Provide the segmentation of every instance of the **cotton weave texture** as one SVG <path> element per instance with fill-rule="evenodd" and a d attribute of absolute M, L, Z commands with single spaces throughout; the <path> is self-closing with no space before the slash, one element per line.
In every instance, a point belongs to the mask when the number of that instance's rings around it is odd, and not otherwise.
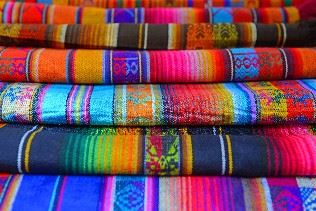
<path fill-rule="evenodd" d="M 144 7 L 148 8 L 153 7 L 206 7 L 210 6 L 227 7 L 247 7 L 251 8 L 266 7 L 278 7 L 298 5 L 304 1 L 300 0 L 241 0 L 237 1 L 233 0 L 95 0 L 91 1 L 77 0 L 24 0 L 24 2 L 32 2 L 52 4 L 61 5 L 89 6 L 108 8 L 131 8 Z M 18 0 L 9 0 L 13 1 L 20 2 Z"/>
<path fill-rule="evenodd" d="M 154 50 L 177 50 L 186 49 L 190 50 L 201 49 L 211 49 L 241 47 L 302 47 L 315 46 L 316 21 L 308 21 L 304 22 L 291 24 L 257 24 L 251 23 L 229 24 L 209 24 L 205 23 L 197 24 L 53 24 L 0 24 L 0 45 L 11 46 L 34 47 L 71 48 L 112 49 L 124 49 L 139 50 L 143 49 Z"/>
<path fill-rule="evenodd" d="M 8 175 L 1 175 L 0 180 L 0 193 L 2 197 L 0 198 L 1 208 L 5 208 L 9 210 L 38 210 L 43 209 L 62 210 L 134 210 L 172 210 L 177 209 L 200 210 L 214 210 L 218 209 L 223 210 L 251 210 L 255 209 L 262 210 L 313 210 L 315 201 L 315 179 L 311 178 L 245 178 L 223 177 L 179 177 L 175 178 L 161 177 L 150 177 L 92 176 L 88 177 L 80 176 Z"/>
<path fill-rule="evenodd" d="M 0 2 L 0 19 L 2 23 L 9 23 L 60 24 L 90 24 L 113 23 L 149 23 L 156 24 L 179 23 L 183 24 L 196 23 L 234 23 L 247 22 L 270 23 L 293 23 L 300 20 L 300 11 L 295 7 L 273 8 L 260 8 L 255 10 L 247 8 L 225 8 L 221 7 L 217 8 L 213 7 L 208 9 L 198 8 L 123 8 L 106 9 L 90 7 L 81 7 L 54 5 L 14 2 Z"/>
<path fill-rule="evenodd" d="M 0 0 L 0 211 L 82 211 L 169 211 L 221 210 L 225 211 L 254 210 L 316 210 L 316 0 Z"/>
<path fill-rule="evenodd" d="M 103 127 L 74 127 L 31 125 L 20 126 L 7 124 L 9 125 L 1 125 L 0 134 L 0 171 L 14 173 L 71 174 L 116 174 L 169 176 L 186 175 L 217 175 L 254 176 L 311 176 L 316 174 L 316 138 L 314 125 L 274 127 L 270 126 L 236 127 L 231 126 L 221 127 L 157 127 L 153 128 Z"/>
<path fill-rule="evenodd" d="M 10 48 L 0 47 L 0 81 L 31 82 L 61 83 L 78 84 L 130 84 L 135 83 L 139 84 L 146 83 L 192 83 L 211 82 L 281 80 L 303 78 L 314 78 L 316 75 L 316 64 L 314 60 L 316 56 L 316 48 L 236 48 L 216 50 L 148 51 L 83 50 L 85 49 L 76 50 L 72 49 L 67 50 L 26 48 Z"/>

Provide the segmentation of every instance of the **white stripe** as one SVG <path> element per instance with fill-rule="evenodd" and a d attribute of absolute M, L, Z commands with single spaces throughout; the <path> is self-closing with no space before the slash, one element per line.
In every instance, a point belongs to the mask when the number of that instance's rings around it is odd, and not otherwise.
<path fill-rule="evenodd" d="M 33 51 L 35 55 L 34 61 L 32 61 L 36 64 L 33 66 L 32 64 L 30 70 L 32 75 L 32 72 L 33 72 L 34 78 L 33 81 L 35 82 L 39 82 L 39 77 L 38 73 L 39 67 L 38 68 L 39 64 L 39 58 L 41 53 L 43 52 L 44 48 L 40 48 L 42 49 L 36 50 Z M 32 67 L 34 67 L 33 71 L 32 70 Z M 29 79 L 27 76 L 28 80 L 29 82 Z M 35 53 L 36 51 L 36 55 Z"/>
<path fill-rule="evenodd" d="M 126 115 L 127 110 L 126 106 L 127 106 L 126 100 L 127 102 L 126 95 L 127 85 L 122 85 L 122 119 L 124 123 L 125 126 L 126 122 L 126 117 L 127 113 Z"/>
<path fill-rule="evenodd" d="M 109 10 L 111 11 L 111 23 L 114 23 L 114 9 Z"/>
<path fill-rule="evenodd" d="M 253 15 L 253 23 L 257 23 L 258 21 L 257 14 L 255 9 L 251 9 L 251 11 Z"/>
<path fill-rule="evenodd" d="M 119 24 L 117 24 L 119 23 L 115 24 L 112 26 L 111 27 L 111 31 L 112 37 L 111 42 L 112 40 L 111 46 L 115 47 L 113 48 L 117 47 L 118 40 Z"/>
<path fill-rule="evenodd" d="M 172 47 L 172 28 L 173 24 L 168 24 L 168 49 L 171 49 Z"/>
<path fill-rule="evenodd" d="M 283 47 L 286 41 L 287 37 L 287 33 L 286 28 L 284 23 L 282 23 L 280 24 L 283 30 L 283 38 L 282 42 L 281 47 Z"/>
<path fill-rule="evenodd" d="M 147 72 L 147 81 L 145 82 L 150 82 L 150 64 L 149 60 L 150 62 L 149 57 L 149 52 L 147 51 L 145 51 L 146 56 L 146 60 L 147 68 L 146 66 L 147 70 L 146 68 Z"/>
<path fill-rule="evenodd" d="M 138 23 L 138 11 L 136 7 L 134 10 L 135 11 L 134 15 L 135 13 L 134 18 L 135 23 Z"/>
<path fill-rule="evenodd" d="M 62 43 L 65 43 L 66 33 L 68 26 L 68 24 L 64 24 L 62 25 L 61 26 L 61 32 L 59 37 L 57 38 L 60 40 L 56 40 Z"/>
<path fill-rule="evenodd" d="M 288 63 L 284 49 L 280 49 L 280 50 L 282 53 L 284 57 L 285 65 L 285 74 L 284 79 L 287 79 L 288 75 Z"/>
<path fill-rule="evenodd" d="M 35 51 L 35 49 L 31 49 L 27 54 L 26 60 L 25 63 L 25 74 L 27 82 L 29 82 L 29 70 L 30 72 L 29 67 L 30 57 L 33 51 Z"/>
<path fill-rule="evenodd" d="M 212 8 L 208 8 L 209 14 L 209 23 L 212 24 L 213 22 L 212 12 Z"/>
<path fill-rule="evenodd" d="M 142 82 L 142 59 L 140 51 L 137 51 L 138 55 L 139 63 L 139 80 L 141 84 Z"/>
<path fill-rule="evenodd" d="M 154 120 L 152 121 L 155 122 L 156 122 L 156 118 L 155 117 L 158 115 L 155 115 L 156 108 L 155 101 L 155 95 L 154 91 L 153 86 L 154 85 L 150 84 L 151 94 L 152 98 L 151 96 L 152 100 L 152 112 Z"/>
<path fill-rule="evenodd" d="M 219 136 L 220 140 L 221 147 L 222 161 L 222 175 L 223 175 L 225 174 L 226 164 L 225 150 L 224 141 L 222 135 Z"/>
<path fill-rule="evenodd" d="M 233 59 L 232 55 L 229 49 L 226 49 L 227 53 L 228 52 L 230 60 L 231 70 L 231 79 L 229 80 L 233 81 L 234 74 Z"/>
<path fill-rule="evenodd" d="M 216 129 L 214 125 L 213 128 L 213 135 L 216 135 Z"/>
<path fill-rule="evenodd" d="M 147 43 L 148 29 L 148 24 L 145 24 L 144 33 L 144 46 L 143 44 L 144 47 L 142 48 L 147 49 Z"/>
<path fill-rule="evenodd" d="M 109 58 L 110 62 L 109 60 L 110 66 L 110 74 L 111 84 L 113 84 L 113 73 L 112 60 L 113 54 L 112 56 L 113 52 L 114 51 L 110 50 L 110 60 Z"/>
<path fill-rule="evenodd" d="M 21 6 L 19 12 L 19 17 L 18 15 L 19 19 L 19 23 L 23 23 L 23 15 L 22 15 L 24 11 L 24 5 L 26 4 L 22 3 L 21 2 Z M 14 8 L 18 6 L 18 4 L 14 4 L 13 6 L 13 10 L 11 18 L 11 23 L 16 23 L 12 20 L 14 20 L 14 17 L 16 17 L 14 13 L 13 12 L 17 10 Z"/>
<path fill-rule="evenodd" d="M 22 155 L 24 143 L 28 135 L 37 129 L 38 126 L 37 125 L 35 126 L 30 130 L 25 133 L 21 139 L 20 143 L 19 144 L 18 150 L 17 161 L 17 166 L 19 173 L 23 173 L 22 168 Z"/>
<path fill-rule="evenodd" d="M 269 186 L 267 180 L 264 178 L 262 178 L 262 182 L 261 180 L 263 186 L 266 200 L 265 199 L 267 207 L 267 211 L 271 211 L 273 210 L 272 203 L 271 195 Z"/>

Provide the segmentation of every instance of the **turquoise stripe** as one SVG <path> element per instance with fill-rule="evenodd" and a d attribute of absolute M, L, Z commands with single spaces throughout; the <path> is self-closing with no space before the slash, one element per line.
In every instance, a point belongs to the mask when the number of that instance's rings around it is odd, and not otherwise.
<path fill-rule="evenodd" d="M 56 194 L 58 186 L 60 180 L 60 176 L 58 176 L 55 182 L 53 190 L 51 199 L 49 204 L 49 208 L 48 211 L 52 211 L 53 210 L 56 197 Z"/>
<path fill-rule="evenodd" d="M 251 123 L 251 113 L 250 102 L 247 94 L 235 83 L 227 83 L 223 85 L 230 93 L 232 97 L 233 104 L 234 116 L 233 123 L 241 123 L 239 124 Z"/>
<path fill-rule="evenodd" d="M 52 124 L 57 122 L 60 123 L 66 123 L 66 104 L 67 98 L 72 86 L 66 85 L 59 85 L 55 84 L 57 85 L 50 86 L 47 90 L 45 95 L 43 99 L 42 112 L 42 121 L 46 123 L 47 124 Z M 60 109 L 63 108 L 65 109 Z"/>
<path fill-rule="evenodd" d="M 102 124 L 105 125 L 112 125 L 114 124 L 113 119 L 113 102 L 115 86 L 94 86 L 94 87 L 93 91 L 91 95 L 90 106 L 90 124 L 98 125 Z"/>

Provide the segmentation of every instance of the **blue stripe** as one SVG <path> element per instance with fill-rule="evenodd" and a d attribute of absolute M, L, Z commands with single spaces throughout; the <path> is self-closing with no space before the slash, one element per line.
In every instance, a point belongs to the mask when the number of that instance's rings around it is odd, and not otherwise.
<path fill-rule="evenodd" d="M 103 63 L 102 70 L 103 71 L 102 76 L 102 82 L 105 84 L 110 84 L 111 82 L 111 75 L 110 70 L 111 66 L 110 68 L 111 63 L 110 58 L 110 51 L 104 50 L 102 55 L 103 59 Z"/>
<path fill-rule="evenodd" d="M 28 210 L 37 211 L 48 210 L 49 208 L 52 193 L 53 193 L 55 183 L 57 176 L 38 176 L 24 175 L 22 180 L 13 205 L 12 210 Z"/>
<path fill-rule="evenodd" d="M 99 199 L 101 191 L 100 189 L 103 188 L 102 183 L 102 177 L 92 176 L 88 177 L 68 176 L 64 192 L 61 206 L 61 210 L 81 210 L 79 211 L 88 210 L 96 210 L 99 206 Z M 81 183 L 83 185 L 77 185 Z M 109 192 L 104 194 L 110 194 Z"/>
<path fill-rule="evenodd" d="M 247 123 L 251 123 L 251 116 L 250 103 L 248 95 L 239 87 L 237 83 L 225 83 L 224 86 L 230 93 L 232 97 L 234 114 L 234 119 L 231 121 L 234 123 L 243 124 Z"/>

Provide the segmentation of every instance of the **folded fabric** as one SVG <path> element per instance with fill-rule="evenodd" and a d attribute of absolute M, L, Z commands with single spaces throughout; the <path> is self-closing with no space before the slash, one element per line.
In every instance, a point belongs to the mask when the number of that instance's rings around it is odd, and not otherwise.
<path fill-rule="evenodd" d="M 124 9 L 120 8 L 110 9 L 106 9 L 90 7 L 82 7 L 26 3 L 0 2 L 0 15 L 2 23 L 34 23 L 38 24 L 42 23 L 55 24 L 72 24 L 76 23 L 87 24 L 114 23 L 159 23 L 163 24 L 170 23 L 201 23 L 205 22 L 214 23 L 231 23 L 248 22 L 271 23 L 293 23 L 299 21 L 301 11 L 297 7 L 274 8 L 261 8 L 257 9 L 239 8 L 212 8 L 208 9 L 198 8 L 134 8 Z M 305 19 L 310 18 L 305 15 L 302 15 Z M 316 15 L 313 13 L 309 13 L 312 17 Z"/>
<path fill-rule="evenodd" d="M 161 51 L 123 51 L 101 50 L 63 50 L 49 49 L 11 48 L 0 47 L 0 81 L 31 82 L 62 83 L 89 84 L 119 84 L 142 83 L 189 83 L 235 81 L 249 81 L 270 80 L 291 79 L 312 78 L 316 77 L 316 63 L 315 65 L 316 52 L 316 48 L 289 48 L 285 49 L 271 48 L 238 48 L 219 50 Z"/>
<path fill-rule="evenodd" d="M 89 125 L 125 125 L 129 126 L 188 125 L 229 125 L 262 124 L 315 123 L 316 113 L 316 80 L 305 80 L 268 82 L 229 83 L 224 84 L 148 85 L 111 85 L 95 86 L 27 83 L 0 83 L 0 101 L 1 121 L 10 122 L 56 124 Z"/>
<path fill-rule="evenodd" d="M 24 0 L 24 2 L 32 2 L 52 4 L 62 5 L 85 6 L 90 6 L 108 8 L 132 8 L 143 7 L 147 8 L 156 7 L 205 7 L 209 6 L 230 7 L 246 7 L 250 8 L 265 7 L 279 7 L 297 5 L 301 4 L 302 0 L 266 0 L 212 0 L 94 0 L 90 1 L 82 0 Z M 12 1 L 20 1 L 18 0 L 9 0 Z"/>
<path fill-rule="evenodd" d="M 66 127 L 31 125 L 1 125 L 0 134 L 0 172 L 16 173 L 57 174 L 115 174 L 172 176 L 181 175 L 230 175 L 251 177 L 256 176 L 307 176 L 316 175 L 316 137 L 315 132 L 316 126 L 312 125 L 305 126 L 251 127 L 204 127 L 174 128 L 170 127 L 160 128 L 149 128 L 81 127 Z"/>
<path fill-rule="evenodd" d="M 308 21 L 292 24 L 257 24 L 251 23 L 229 24 L 209 24 L 205 23 L 197 24 L 81 24 L 76 24 L 72 25 L 62 24 L 49 25 L 43 24 L 0 24 L 0 45 L 11 46 L 35 47 L 70 48 L 131 49 L 135 50 L 140 49 L 158 50 L 201 49 L 227 48 L 236 47 L 273 47 L 316 46 L 316 21 Z"/>
<path fill-rule="evenodd" d="M 104 177 L 66 176 L 0 175 L 0 209 L 3 210 L 79 210 L 88 210 L 88 211 L 99 210 L 211 210 L 313 210 L 315 206 L 315 196 L 316 192 L 315 188 L 316 178 L 256 178 L 252 179 L 242 178 L 220 177 L 175 177 L 171 178 L 143 177 L 136 177 L 110 176 Z"/>

